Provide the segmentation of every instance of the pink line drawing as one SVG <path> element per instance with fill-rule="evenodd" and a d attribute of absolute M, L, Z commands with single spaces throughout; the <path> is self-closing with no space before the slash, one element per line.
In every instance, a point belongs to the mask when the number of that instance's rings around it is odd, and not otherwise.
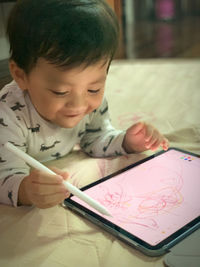
<path fill-rule="evenodd" d="M 104 195 L 104 198 L 99 200 L 104 205 L 107 207 L 114 209 L 117 209 L 117 212 L 120 208 L 121 209 L 123 210 L 127 208 L 129 204 L 132 200 L 133 199 L 131 195 L 127 195 L 124 191 L 122 187 L 119 185 L 114 185 L 118 187 L 118 190 L 113 192 L 109 192 L 109 189 L 105 186 L 100 186 L 100 188 L 102 191 Z"/>
<path fill-rule="evenodd" d="M 156 189 L 152 191 L 150 186 L 144 189 L 144 186 L 137 183 L 137 188 L 140 188 L 140 192 L 132 192 L 128 189 L 132 186 L 130 179 L 130 174 L 123 173 L 117 180 L 117 182 L 112 181 L 109 187 L 110 180 L 108 183 L 104 183 L 99 186 L 99 190 L 98 201 L 103 205 L 108 208 L 113 215 L 115 221 L 124 224 L 137 224 L 144 227 L 155 229 L 159 227 L 156 217 L 161 214 L 165 213 L 169 213 L 173 211 L 182 204 L 184 199 L 181 193 L 181 190 L 183 185 L 183 181 L 181 173 L 181 169 L 178 171 L 173 171 L 166 169 L 161 165 L 156 165 L 156 164 L 146 169 L 141 166 L 137 173 L 138 177 L 148 176 L 148 173 L 151 173 L 152 183 L 157 183 Z M 157 173 L 164 173 L 164 177 L 160 177 Z M 134 182 L 134 177 L 132 181 Z"/>

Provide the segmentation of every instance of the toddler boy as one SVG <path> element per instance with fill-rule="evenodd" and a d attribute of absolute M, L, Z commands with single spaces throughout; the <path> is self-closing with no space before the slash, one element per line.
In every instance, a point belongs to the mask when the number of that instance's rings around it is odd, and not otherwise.
<path fill-rule="evenodd" d="M 137 152 L 141 152 L 147 149 L 156 150 L 160 145 L 164 149 L 168 149 L 168 141 L 152 126 L 142 122 L 134 125 L 125 131 L 116 130 L 110 124 L 107 101 L 104 96 L 104 89 L 109 66 L 117 47 L 119 30 L 116 18 L 111 8 L 102 0 L 20 0 L 15 5 L 9 17 L 7 31 L 10 44 L 10 60 L 9 65 L 13 81 L 2 89 L 0 93 L 0 141 L 1 145 L 0 156 L 0 202 L 9 205 L 34 205 L 40 208 L 47 208 L 62 202 L 69 194 L 62 184 L 63 179 L 67 179 L 68 174 L 58 169 L 53 169 L 58 175 L 50 175 L 37 170 L 30 170 L 24 161 L 18 158 L 3 147 L 6 142 L 10 142 L 41 162 L 59 158 L 70 152 L 76 143 L 80 144 L 83 151 L 94 157 L 104 157 Z"/>

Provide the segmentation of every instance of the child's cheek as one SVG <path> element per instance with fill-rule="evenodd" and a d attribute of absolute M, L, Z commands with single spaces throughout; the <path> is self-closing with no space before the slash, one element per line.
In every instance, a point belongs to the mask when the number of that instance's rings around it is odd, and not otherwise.
<path fill-rule="evenodd" d="M 98 99 L 92 103 L 91 108 L 91 112 L 94 111 L 94 110 L 99 108 L 102 103 L 102 98 L 100 99 L 101 98 Z"/>

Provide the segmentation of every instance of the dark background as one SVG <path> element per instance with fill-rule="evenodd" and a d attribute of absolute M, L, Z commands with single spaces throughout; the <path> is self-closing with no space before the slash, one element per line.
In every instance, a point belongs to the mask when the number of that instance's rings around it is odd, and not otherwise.
<path fill-rule="evenodd" d="M 132 59 L 163 58 L 173 58 L 196 59 L 200 58 L 200 0 L 120 0 L 116 0 L 121 11 L 118 16 L 121 23 L 121 31 L 122 33 L 120 47 L 116 57 L 118 59 Z M 0 89 L 5 84 L 11 80 L 8 69 L 8 59 L 0 60 Z M 0 0 L 0 3 L 11 2 L 16 2 L 14 1 L 5 1 Z M 130 2 L 132 7 L 130 10 Z"/>

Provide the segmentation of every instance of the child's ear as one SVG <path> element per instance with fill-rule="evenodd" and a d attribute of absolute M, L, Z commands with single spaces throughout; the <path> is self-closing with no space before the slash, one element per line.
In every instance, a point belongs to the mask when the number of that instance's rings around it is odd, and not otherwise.
<path fill-rule="evenodd" d="M 18 85 L 22 90 L 26 90 L 27 88 L 27 75 L 24 71 L 24 70 L 19 67 L 15 62 L 16 61 L 10 60 L 9 63 L 9 67 L 12 78 L 15 80 Z"/>

